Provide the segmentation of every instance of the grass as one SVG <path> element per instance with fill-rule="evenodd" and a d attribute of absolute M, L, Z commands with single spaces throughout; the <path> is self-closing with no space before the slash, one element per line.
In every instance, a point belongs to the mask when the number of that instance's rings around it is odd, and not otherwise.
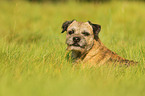
<path fill-rule="evenodd" d="M 145 20 L 145 3 L 141 2 L 115 2 L 94 4 L 88 3 L 81 3 L 81 4 L 72 2 L 64 4 L 58 3 L 59 4 L 39 3 L 17 2 L 2 2 L 1 0 L 0 5 L 0 96 L 107 96 L 144 96 L 145 92 L 145 71 L 144 67 L 145 61 L 145 34 L 144 30 Z M 92 68 L 88 69 L 88 68 L 83 69 L 80 64 L 80 66 L 76 68 L 73 68 L 71 62 L 68 62 L 64 56 L 66 47 L 65 42 L 65 33 L 61 35 L 61 26 L 64 21 L 75 19 L 79 21 L 87 21 L 89 20 L 102 26 L 102 29 L 100 33 L 100 38 L 103 43 L 110 49 L 114 51 L 123 57 L 134 60 L 139 62 L 137 67 L 122 68 L 122 67 L 113 67 L 105 68 L 107 67 Z"/>

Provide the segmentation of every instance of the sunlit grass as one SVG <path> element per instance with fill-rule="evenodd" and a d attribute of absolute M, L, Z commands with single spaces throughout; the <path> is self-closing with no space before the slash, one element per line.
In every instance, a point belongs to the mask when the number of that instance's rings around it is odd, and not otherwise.
<path fill-rule="evenodd" d="M 144 68 L 145 58 L 145 34 L 144 30 L 145 20 L 145 3 L 139 2 L 115 2 L 94 4 L 84 3 L 79 4 L 72 2 L 67 3 L 63 4 L 60 3 L 56 4 L 42 3 L 14 2 L 2 2 L 1 0 L 0 5 L 0 96 L 107 96 L 105 95 L 112 96 L 144 96 L 145 92 L 145 72 Z M 61 26 L 64 21 L 75 19 L 79 21 L 84 21 L 84 22 L 89 20 L 102 26 L 102 29 L 100 33 L 100 38 L 103 43 L 110 49 L 114 51 L 123 57 L 134 60 L 139 62 L 138 66 L 134 67 L 125 68 L 119 67 L 107 67 L 103 66 L 98 68 L 87 68 L 83 69 L 80 64 L 77 68 L 73 68 L 71 62 L 68 62 L 65 57 L 66 46 L 65 43 L 65 33 L 61 35 Z"/>

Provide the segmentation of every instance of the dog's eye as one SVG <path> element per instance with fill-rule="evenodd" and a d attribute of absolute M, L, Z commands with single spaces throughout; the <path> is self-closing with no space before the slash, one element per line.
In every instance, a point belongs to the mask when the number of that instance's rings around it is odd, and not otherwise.
<path fill-rule="evenodd" d="M 90 34 L 87 32 L 86 32 L 81 33 L 85 36 L 89 36 Z"/>
<path fill-rule="evenodd" d="M 70 35 L 74 33 L 74 30 L 68 32 Z"/>

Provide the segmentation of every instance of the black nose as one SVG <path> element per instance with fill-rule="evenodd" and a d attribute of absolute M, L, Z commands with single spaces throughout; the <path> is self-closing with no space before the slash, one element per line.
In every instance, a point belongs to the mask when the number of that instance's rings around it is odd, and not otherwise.
<path fill-rule="evenodd" d="M 80 37 L 73 37 L 73 41 L 75 42 L 79 42 L 80 41 Z"/>

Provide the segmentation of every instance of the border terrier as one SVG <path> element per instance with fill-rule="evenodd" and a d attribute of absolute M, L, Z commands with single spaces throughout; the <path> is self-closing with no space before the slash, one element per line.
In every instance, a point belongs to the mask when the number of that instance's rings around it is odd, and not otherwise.
<path fill-rule="evenodd" d="M 128 60 L 119 56 L 119 55 L 114 52 L 113 52 L 104 46 L 104 45 L 100 40 L 98 35 L 101 29 L 101 27 L 100 25 L 91 23 L 90 21 L 86 22 L 79 22 L 75 20 L 71 20 L 73 21 L 67 21 L 63 23 L 62 28 L 63 29 L 61 33 L 65 33 L 63 32 L 67 31 L 66 35 L 66 39 L 67 49 L 68 50 L 72 52 L 72 56 L 71 56 L 75 63 L 80 62 L 81 62 L 89 64 L 91 66 L 101 65 L 108 64 L 120 64 L 129 66 L 130 65 L 134 65 L 138 62 L 134 62 L 133 60 Z"/>

